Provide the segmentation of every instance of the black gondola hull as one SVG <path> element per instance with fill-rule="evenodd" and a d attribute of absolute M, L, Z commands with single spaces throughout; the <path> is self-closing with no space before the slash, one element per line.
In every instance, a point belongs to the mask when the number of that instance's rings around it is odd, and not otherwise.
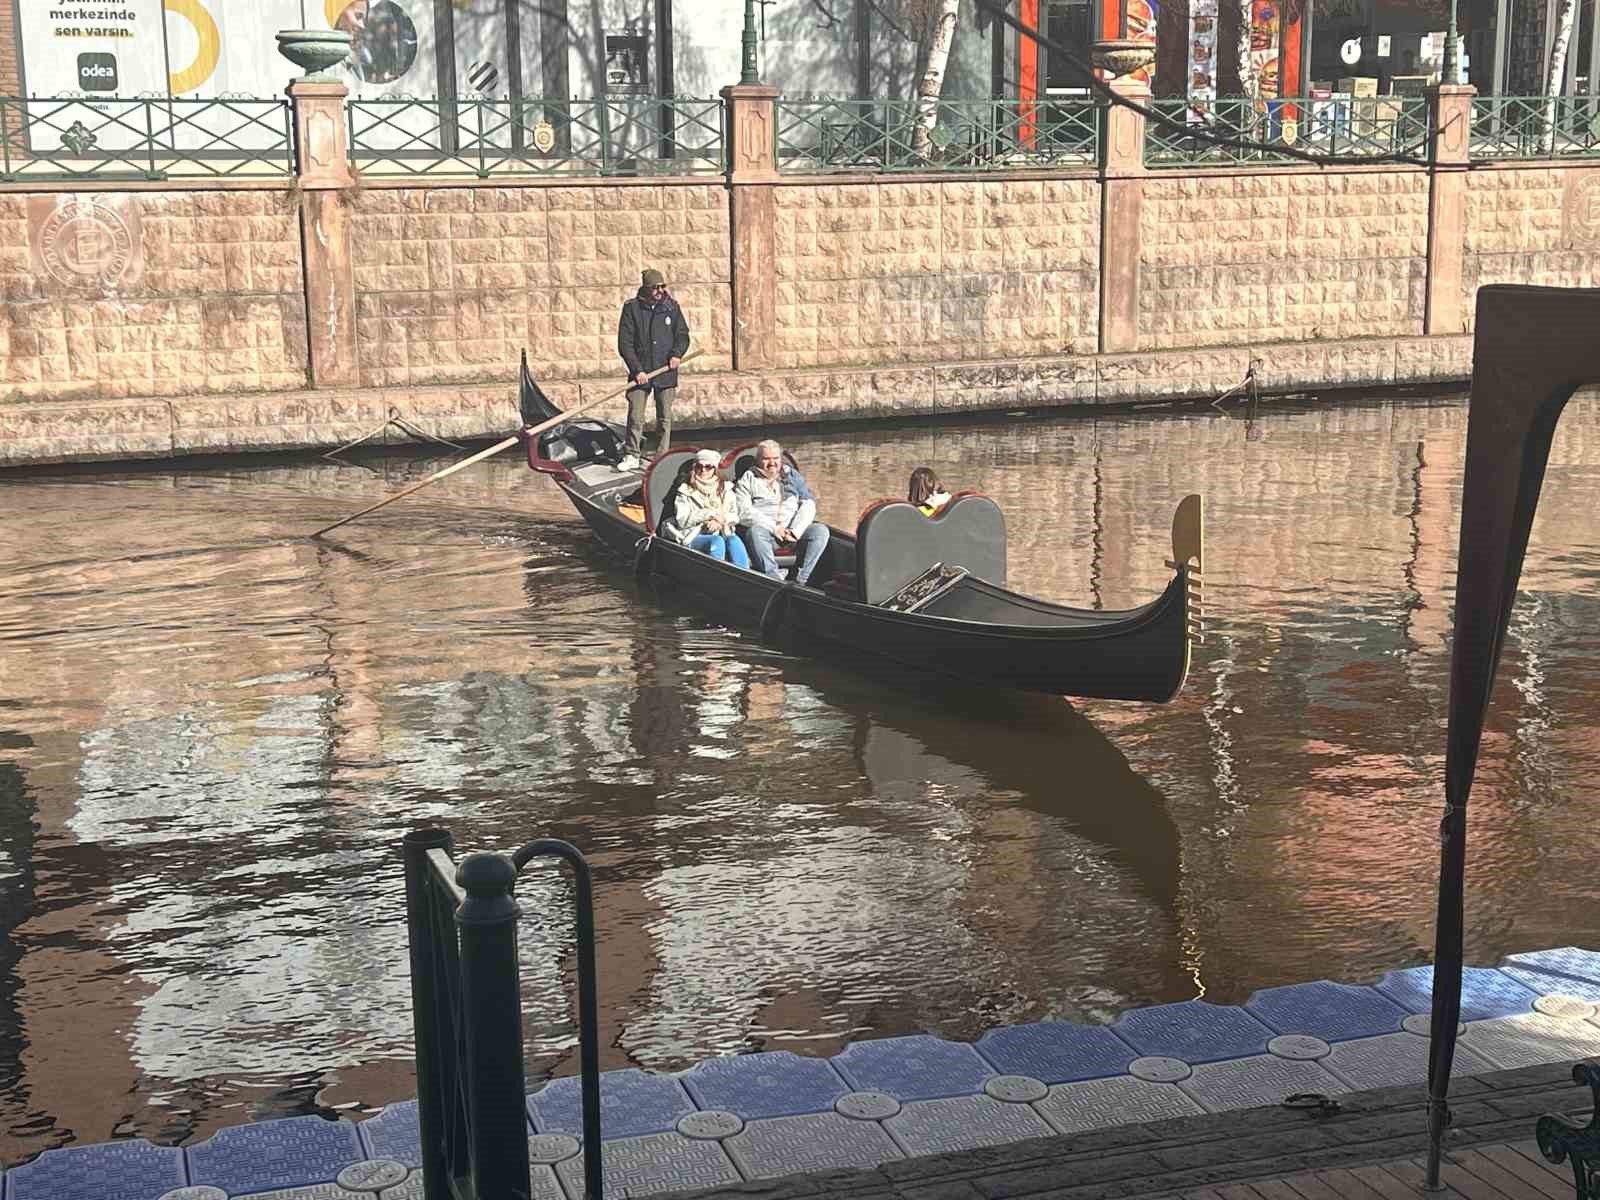
<path fill-rule="evenodd" d="M 833 648 L 882 658 L 984 685 L 1077 697 L 1163 702 L 1175 695 L 1185 678 L 1189 656 L 1187 574 L 1179 570 L 1160 599 L 1130 614 L 1077 614 L 1072 624 L 998 624 L 894 611 L 831 596 L 815 589 L 787 586 L 762 574 L 726 564 L 664 538 L 646 537 L 638 525 L 568 481 L 560 484 L 594 533 L 611 550 L 633 563 L 637 576 L 672 582 L 700 594 L 711 608 L 730 623 L 797 650 Z M 836 553 L 853 552 L 853 538 L 834 529 L 831 543 Z"/>

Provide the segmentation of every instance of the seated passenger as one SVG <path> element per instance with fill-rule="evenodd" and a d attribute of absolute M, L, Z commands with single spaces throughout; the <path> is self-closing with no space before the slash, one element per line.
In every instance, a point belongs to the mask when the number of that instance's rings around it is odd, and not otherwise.
<path fill-rule="evenodd" d="M 719 475 L 720 456 L 712 449 L 700 449 L 692 461 L 687 479 L 676 489 L 673 510 L 671 535 L 679 542 L 720 561 L 729 561 L 738 567 L 750 568 L 750 560 L 736 530 L 738 511 L 733 490 Z"/>
<path fill-rule="evenodd" d="M 807 583 L 830 537 L 827 526 L 814 522 L 816 501 L 799 472 L 785 462 L 779 442 L 769 439 L 758 443 L 756 464 L 737 481 L 738 521 L 757 569 L 774 578 L 783 578 L 775 557 L 780 553 L 792 553 L 797 556 L 795 582 Z"/>
<path fill-rule="evenodd" d="M 922 466 L 913 470 L 910 477 L 908 492 L 908 502 L 919 507 L 925 516 L 933 516 L 951 500 L 951 495 L 946 491 L 935 473 L 930 467 Z"/>

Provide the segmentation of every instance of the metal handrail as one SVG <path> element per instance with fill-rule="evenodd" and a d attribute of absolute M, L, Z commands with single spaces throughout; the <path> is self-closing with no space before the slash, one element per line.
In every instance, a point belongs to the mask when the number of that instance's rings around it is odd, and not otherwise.
<path fill-rule="evenodd" d="M 444 98 L 388 98 L 350 101 L 346 104 L 351 162 L 365 174 L 506 176 L 673 175 L 722 173 L 725 161 L 725 124 L 722 98 L 658 97 L 616 97 L 563 100 L 529 97 L 517 99 Z"/>
<path fill-rule="evenodd" d="M 1490 96 L 1473 98 L 1469 156 L 1475 160 L 1529 159 L 1600 155 L 1600 98 L 1583 96 L 1538 97 Z"/>
<path fill-rule="evenodd" d="M 583 1131 L 586 1200 L 602 1200 L 597 994 L 591 873 L 581 853 L 567 842 L 540 838 L 512 854 L 476 853 L 455 864 L 452 837 L 446 830 L 424 829 L 408 833 L 403 842 L 424 1193 L 427 1200 L 478 1200 L 492 1196 L 526 1197 L 530 1175 L 516 926 L 520 911 L 512 892 L 521 869 L 536 856 L 560 856 L 572 866 L 576 884 Z"/>
<path fill-rule="evenodd" d="M 939 100 L 934 103 L 934 125 L 925 145 L 919 143 L 917 129 L 924 102 L 875 99 L 778 99 L 775 126 L 778 169 L 788 172 L 986 171 L 1093 165 L 1098 160 L 1103 106 L 1091 99 L 998 100 Z"/>
<path fill-rule="evenodd" d="M 1326 98 L 1297 97 L 1267 100 L 1227 98 L 1195 103 L 1183 100 L 1156 99 L 1149 106 L 1168 120 L 1146 122 L 1144 157 L 1146 166 L 1163 168 L 1250 163 L 1254 165 L 1294 165 L 1304 159 L 1262 147 L 1264 143 L 1281 143 L 1284 147 L 1352 158 L 1382 159 L 1399 154 L 1423 152 L 1429 126 L 1426 97 L 1414 96 Z M 1192 136 L 1190 131 L 1233 136 L 1252 145 L 1222 143 Z"/>
<path fill-rule="evenodd" d="M 190 177 L 286 177 L 294 173 L 291 107 L 287 99 L 124 97 L 84 94 L 52 97 L 0 97 L 0 182 L 125 177 L 151 181 Z"/>

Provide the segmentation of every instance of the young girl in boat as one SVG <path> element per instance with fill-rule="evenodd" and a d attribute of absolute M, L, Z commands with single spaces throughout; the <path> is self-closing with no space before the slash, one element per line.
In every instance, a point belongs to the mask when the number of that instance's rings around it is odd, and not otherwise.
<path fill-rule="evenodd" d="M 715 450 L 701 448 L 690 465 L 688 477 L 677 489 L 673 517 L 675 536 L 681 543 L 721 561 L 728 561 L 739 567 L 750 568 L 748 553 L 737 531 L 737 506 L 733 491 L 718 473 L 720 458 Z"/>
<path fill-rule="evenodd" d="M 908 501 L 919 508 L 926 516 L 934 516 L 952 499 L 951 495 L 945 491 L 942 484 L 933 470 L 925 466 L 920 466 L 911 473 L 908 491 Z"/>

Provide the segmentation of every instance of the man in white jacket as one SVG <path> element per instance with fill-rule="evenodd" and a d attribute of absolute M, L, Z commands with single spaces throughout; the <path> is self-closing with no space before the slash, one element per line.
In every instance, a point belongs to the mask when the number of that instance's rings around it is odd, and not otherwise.
<path fill-rule="evenodd" d="M 801 474 L 786 462 L 779 442 L 769 439 L 758 444 L 756 464 L 737 481 L 739 523 L 756 569 L 774 578 L 783 578 L 776 560 L 777 553 L 792 553 L 797 556 L 795 581 L 806 585 L 830 537 L 827 526 L 815 522 L 816 502 Z"/>

